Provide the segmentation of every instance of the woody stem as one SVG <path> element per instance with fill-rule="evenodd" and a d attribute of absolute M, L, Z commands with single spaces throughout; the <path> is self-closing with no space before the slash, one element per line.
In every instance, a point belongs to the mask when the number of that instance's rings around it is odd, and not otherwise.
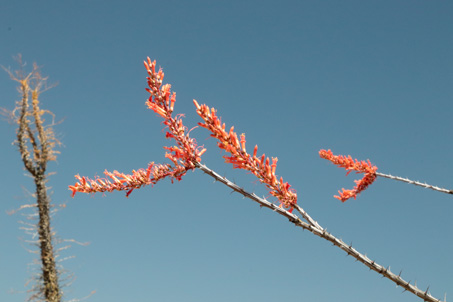
<path fill-rule="evenodd" d="M 195 167 L 201 170 L 205 173 L 244 196 L 258 203 L 262 206 L 271 209 L 275 212 L 289 219 L 290 222 L 297 226 L 309 231 L 315 235 L 324 239 L 332 243 L 333 245 L 338 247 L 369 268 L 386 278 L 392 281 L 397 285 L 412 293 L 424 301 L 433 302 L 443 302 L 425 291 L 420 290 L 416 285 L 412 285 L 409 281 L 405 281 L 400 275 L 396 275 L 387 268 L 377 263 L 358 251 L 350 245 L 339 239 L 325 230 L 300 207 L 294 204 L 294 208 L 301 213 L 302 217 L 308 221 L 308 223 L 302 220 L 296 215 L 264 199 L 257 196 L 256 194 L 248 192 L 226 178 L 221 176 L 206 166 L 198 162 L 195 162 Z"/>

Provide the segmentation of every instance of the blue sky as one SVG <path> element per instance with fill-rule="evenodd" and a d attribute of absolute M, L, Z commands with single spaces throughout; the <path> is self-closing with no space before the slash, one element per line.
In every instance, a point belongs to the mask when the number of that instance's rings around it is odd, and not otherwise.
<path fill-rule="evenodd" d="M 60 237 L 91 243 L 87 246 L 72 245 L 61 257 L 76 257 L 61 264 L 78 278 L 65 290 L 66 300 L 83 297 L 95 290 L 89 301 L 404 301 L 421 301 L 368 269 L 322 239 L 291 225 L 287 220 L 242 197 L 198 171 L 188 173 L 180 183 L 164 182 L 135 191 L 128 199 L 123 192 L 91 196 L 78 193 L 73 200 L 66 186 L 75 183 L 74 175 L 99 176 L 105 169 L 126 172 L 147 166 L 150 161 L 165 162 L 163 147 L 172 143 L 164 139 L 160 117 L 146 108 L 146 73 L 142 63 L 147 56 L 157 60 L 177 97 L 175 112 L 186 114 L 185 123 L 189 128 L 202 120 L 195 113 L 192 98 L 214 107 L 225 122 L 246 135 L 249 149 L 258 143 L 260 151 L 279 158 L 277 172 L 297 190 L 300 203 L 323 227 L 396 273 L 402 270 L 402 276 L 441 299 L 453 294 L 452 196 L 380 178 L 356 199 L 343 204 L 332 197 L 341 187 L 352 188 L 354 177 L 317 156 L 320 149 L 332 149 L 335 154 L 350 154 L 357 159 L 369 159 L 383 172 L 453 188 L 453 164 L 451 159 L 453 119 L 453 4 L 448 1 L 218 1 L 116 1 L 3 1 L 0 5 L 0 65 L 17 68 L 12 57 L 20 52 L 27 63 L 37 62 L 57 86 L 41 95 L 42 105 L 64 121 L 55 129 L 64 145 L 57 162 L 50 165 L 53 203 L 68 205 L 54 217 L 53 226 Z M 25 176 L 17 149 L 11 144 L 15 137 L 15 125 L 1 123 L 0 187 L 4 193 L 0 207 L 0 301 L 25 301 L 24 285 L 29 277 L 33 256 L 26 251 L 28 238 L 20 228 L 21 214 L 5 214 L 31 200 L 23 188 L 33 190 L 31 179 Z M 266 197 L 267 193 L 252 176 L 224 164 L 221 154 L 205 129 L 199 128 L 191 132 L 208 150 L 202 162 L 249 190 Z M 14 84 L 3 71 L 0 75 L 0 107 L 12 108 L 18 97 Z"/>

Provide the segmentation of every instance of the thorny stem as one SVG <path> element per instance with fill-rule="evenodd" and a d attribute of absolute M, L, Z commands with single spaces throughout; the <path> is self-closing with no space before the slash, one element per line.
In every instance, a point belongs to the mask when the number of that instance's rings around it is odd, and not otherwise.
<path fill-rule="evenodd" d="M 32 133 L 29 127 L 29 122 L 26 117 L 29 105 L 28 102 L 28 92 L 29 88 L 24 79 L 20 84 L 20 90 L 22 94 L 22 99 L 19 106 L 20 108 L 20 115 L 18 119 L 19 128 L 17 134 L 17 140 L 20 153 L 25 166 L 28 171 L 34 176 L 36 172 L 33 165 L 33 161 L 30 159 L 30 155 L 27 146 L 26 135 L 26 131 L 28 132 L 28 136 L 32 135 Z M 37 146 L 33 135 L 33 139 L 31 140 L 33 147 Z"/>
<path fill-rule="evenodd" d="M 41 149 L 37 158 L 37 163 L 41 171 L 45 172 L 47 164 L 49 153 L 51 147 L 48 142 L 48 138 L 43 126 L 43 122 L 41 118 L 42 111 L 39 107 L 39 101 L 38 99 L 40 91 L 39 90 L 39 85 L 33 89 L 32 94 L 32 110 L 35 123 L 35 127 L 37 131 L 38 136 L 41 147 Z M 35 135 L 31 135 L 33 141 L 35 141 L 34 136 Z M 34 149 L 36 149 L 36 143 L 33 144 Z"/>
<path fill-rule="evenodd" d="M 446 189 L 420 182 L 411 180 L 406 178 L 395 176 L 387 174 L 376 172 L 377 177 L 378 176 L 387 178 L 400 181 L 419 186 L 448 194 L 453 194 L 453 190 L 450 190 Z"/>
<path fill-rule="evenodd" d="M 48 161 L 55 160 L 55 154 L 59 152 L 53 150 L 55 143 L 59 143 L 55 138 L 54 133 L 51 126 L 46 130 L 43 124 L 42 114 L 51 112 L 40 109 L 39 104 L 39 96 L 42 91 L 41 87 L 47 79 L 42 77 L 35 63 L 33 70 L 26 76 L 19 72 L 17 77 L 13 75 L 10 71 L 5 69 L 9 74 L 11 78 L 19 83 L 19 90 L 21 94 L 21 99 L 12 113 L 14 120 L 18 123 L 17 138 L 17 143 L 21 157 L 25 167 L 33 177 L 36 189 L 37 206 L 39 217 L 37 227 L 41 260 L 41 268 L 42 274 L 36 292 L 30 299 L 44 299 L 48 302 L 60 302 L 62 298 L 62 292 L 59 282 L 59 278 L 53 244 L 53 236 L 52 229 L 50 225 L 50 198 L 48 197 L 46 183 L 46 168 Z M 33 149 L 33 155 L 31 155 L 28 147 L 30 144 Z M 32 105 L 30 109 L 29 98 L 31 94 Z M 19 111 L 19 116 L 15 116 L 15 111 Z"/>
<path fill-rule="evenodd" d="M 47 189 L 45 185 L 46 180 L 45 175 L 35 176 L 35 182 L 37 193 L 39 218 L 38 226 L 39 242 L 41 254 L 42 270 L 44 285 L 44 297 L 50 302 L 59 302 L 61 299 L 61 291 L 59 285 L 58 275 L 52 241 L 52 232 L 50 224 L 50 201 L 47 195 Z"/>
<path fill-rule="evenodd" d="M 260 204 L 261 206 L 266 207 L 283 216 L 289 219 L 290 222 L 330 242 L 341 249 L 366 266 L 384 277 L 389 279 L 394 282 L 397 286 L 401 286 L 404 290 L 412 293 L 425 301 L 432 302 L 442 302 L 442 301 L 432 296 L 428 291 L 422 291 L 415 285 L 410 284 L 410 282 L 403 279 L 400 274 L 396 275 L 387 268 L 379 264 L 357 251 L 356 249 L 329 233 L 323 228 L 300 207 L 296 204 L 294 207 L 308 223 L 302 220 L 296 215 L 264 199 L 257 196 L 256 194 L 248 192 L 226 178 L 221 176 L 206 166 L 197 162 L 195 166 L 210 176 L 244 196 Z"/>

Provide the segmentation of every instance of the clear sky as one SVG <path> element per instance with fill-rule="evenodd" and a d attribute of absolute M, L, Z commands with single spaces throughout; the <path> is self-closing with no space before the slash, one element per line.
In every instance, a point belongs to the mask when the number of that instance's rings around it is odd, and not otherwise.
<path fill-rule="evenodd" d="M 355 176 L 318 157 L 319 149 L 332 149 L 335 154 L 349 154 L 358 159 L 370 159 L 381 171 L 453 189 L 452 135 L 453 123 L 453 2 L 445 1 L 40 1 L 1 1 L 0 6 L 0 64 L 13 68 L 17 67 L 12 57 L 20 52 L 29 66 L 35 61 L 57 86 L 41 95 L 42 105 L 64 121 L 55 129 L 64 145 L 57 162 L 50 165 L 53 203 L 68 205 L 55 216 L 52 224 L 61 238 L 91 243 L 87 246 L 74 245 L 61 253 L 61 258 L 76 256 L 61 264 L 77 278 L 65 291 L 66 301 L 96 292 L 88 301 L 321 301 L 411 302 L 420 300 L 376 274 L 324 240 L 293 226 L 284 218 L 240 196 L 199 171 L 188 173 L 181 182 L 173 184 L 166 180 L 154 186 L 134 191 L 128 199 L 123 192 L 93 195 L 77 194 L 73 200 L 67 187 L 75 182 L 74 175 L 100 176 L 105 169 L 126 172 L 145 167 L 150 161 L 165 162 L 163 146 L 173 143 L 165 140 L 160 117 L 146 108 L 146 73 L 142 62 L 148 55 L 164 68 L 165 80 L 177 94 L 175 112 L 186 114 L 185 124 L 190 128 L 200 122 L 191 99 L 216 107 L 226 124 L 247 135 L 247 146 L 279 158 L 277 172 L 297 190 L 300 203 L 320 224 L 373 259 L 421 287 L 441 299 L 453 296 L 453 196 L 380 178 L 356 199 L 342 203 L 332 197 L 340 188 L 353 188 Z M 0 185 L 3 195 L 0 205 L 0 301 L 25 301 L 25 283 L 34 267 L 29 265 L 35 257 L 27 252 L 29 238 L 20 228 L 21 214 L 5 214 L 31 200 L 26 190 L 33 190 L 32 181 L 25 175 L 17 148 L 10 144 L 15 138 L 15 125 L 0 123 Z M 208 150 L 202 162 L 254 193 L 268 195 L 256 179 L 223 163 L 222 155 L 205 129 L 199 128 L 191 132 Z M 12 108 L 19 96 L 7 74 L 0 71 L 0 107 Z"/>

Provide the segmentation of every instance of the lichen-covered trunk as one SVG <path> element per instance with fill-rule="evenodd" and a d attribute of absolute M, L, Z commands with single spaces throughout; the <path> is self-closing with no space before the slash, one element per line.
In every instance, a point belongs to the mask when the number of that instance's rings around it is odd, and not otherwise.
<path fill-rule="evenodd" d="M 36 191 L 39 214 L 38 230 L 41 255 L 43 286 L 44 286 L 43 291 L 44 296 L 47 302 L 61 302 L 61 294 L 58 279 L 58 275 L 52 241 L 52 236 L 50 224 L 50 201 L 47 195 L 47 189 L 45 185 L 45 175 L 35 177 Z"/>

